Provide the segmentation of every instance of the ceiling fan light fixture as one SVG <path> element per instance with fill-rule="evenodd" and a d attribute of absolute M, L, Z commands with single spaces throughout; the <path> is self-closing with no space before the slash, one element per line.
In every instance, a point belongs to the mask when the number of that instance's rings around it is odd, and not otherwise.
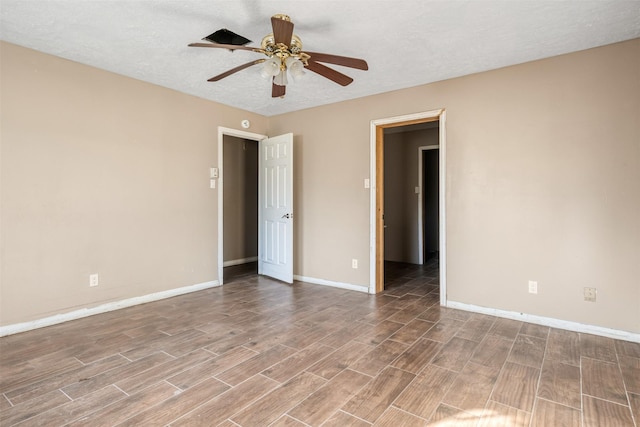
<path fill-rule="evenodd" d="M 299 79 L 303 78 L 305 74 L 303 62 L 296 58 L 292 57 L 288 57 L 285 62 L 287 68 L 290 74 L 294 81 L 298 81 Z"/>
<path fill-rule="evenodd" d="M 279 86 L 286 86 L 288 83 L 287 74 L 286 70 L 281 70 L 279 74 L 274 77 L 273 82 L 275 84 Z"/>
<path fill-rule="evenodd" d="M 261 76 L 266 79 L 269 79 L 276 76 L 281 72 L 280 62 L 277 58 L 273 57 L 265 61 L 261 69 Z"/>

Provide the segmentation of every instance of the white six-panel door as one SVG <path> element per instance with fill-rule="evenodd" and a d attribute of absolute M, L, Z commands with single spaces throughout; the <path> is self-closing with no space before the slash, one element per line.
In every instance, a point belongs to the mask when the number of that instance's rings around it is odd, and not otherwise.
<path fill-rule="evenodd" d="M 260 140 L 259 169 L 259 224 L 258 273 L 289 283 L 293 283 L 293 136 L 292 133 Z"/>

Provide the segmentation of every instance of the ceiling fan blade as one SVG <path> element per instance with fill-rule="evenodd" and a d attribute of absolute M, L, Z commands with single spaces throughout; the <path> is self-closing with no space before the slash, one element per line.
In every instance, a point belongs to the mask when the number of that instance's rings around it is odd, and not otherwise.
<path fill-rule="evenodd" d="M 266 59 L 258 59 L 242 65 L 236 67 L 225 72 L 208 79 L 208 81 L 213 82 L 218 81 L 226 77 L 244 69 L 257 64 L 264 62 Z"/>
<path fill-rule="evenodd" d="M 294 25 L 291 21 L 283 19 L 277 16 L 271 17 L 272 26 L 275 44 L 282 43 L 288 46 L 291 44 L 293 33 Z"/>
<path fill-rule="evenodd" d="M 313 61 L 318 62 L 323 62 L 357 69 L 364 70 L 368 70 L 368 65 L 366 61 L 361 59 L 355 58 L 322 53 L 313 52 L 309 52 L 305 51 L 305 53 L 309 55 Z"/>
<path fill-rule="evenodd" d="M 286 90 L 286 86 L 281 86 L 274 83 L 272 83 L 272 96 L 273 98 L 278 97 L 283 97 L 285 94 Z"/>
<path fill-rule="evenodd" d="M 191 43 L 187 46 L 191 47 L 195 47 L 218 48 L 222 48 L 232 50 L 245 50 L 263 53 L 265 52 L 260 48 L 244 46 L 236 45 L 225 44 L 205 43 Z"/>
<path fill-rule="evenodd" d="M 305 68 L 333 81 L 343 86 L 346 86 L 353 82 L 352 78 L 335 70 L 325 66 L 319 63 L 309 60 L 308 64 Z"/>

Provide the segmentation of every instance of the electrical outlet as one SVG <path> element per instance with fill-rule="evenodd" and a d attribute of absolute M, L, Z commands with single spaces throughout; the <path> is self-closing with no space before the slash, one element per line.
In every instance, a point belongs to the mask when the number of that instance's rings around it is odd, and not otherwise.
<path fill-rule="evenodd" d="M 90 287 L 94 287 L 99 285 L 99 276 L 96 272 L 96 274 L 90 274 L 89 279 L 89 285 Z"/>
<path fill-rule="evenodd" d="M 593 288 L 585 287 L 584 290 L 584 300 L 590 302 L 596 302 L 597 289 Z"/>
<path fill-rule="evenodd" d="M 531 281 L 531 279 L 528 283 L 528 285 L 529 293 L 533 294 L 537 294 L 538 292 L 538 287 L 537 289 L 538 284 L 537 281 Z"/>
<path fill-rule="evenodd" d="M 352 259 L 352 267 L 353 269 L 357 269 L 358 267 L 358 260 L 356 259 Z"/>

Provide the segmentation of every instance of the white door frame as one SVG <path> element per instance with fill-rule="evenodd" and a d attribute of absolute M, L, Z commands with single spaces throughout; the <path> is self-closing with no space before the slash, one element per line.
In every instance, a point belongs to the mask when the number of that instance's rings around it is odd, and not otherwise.
<path fill-rule="evenodd" d="M 430 146 L 424 146 L 418 147 L 418 185 L 419 189 L 418 196 L 418 253 L 420 261 L 420 264 L 424 264 L 424 239 L 423 200 L 424 196 L 423 191 L 423 152 L 428 150 L 439 149 L 439 145 L 434 145 Z"/>
<path fill-rule="evenodd" d="M 369 293 L 376 293 L 377 244 L 376 240 L 377 224 L 377 160 L 376 156 L 377 148 L 377 136 L 378 128 L 393 127 L 393 124 L 424 120 L 426 121 L 439 119 L 439 185 L 440 221 L 439 228 L 440 252 L 439 256 L 440 266 L 440 305 L 447 306 L 446 279 L 446 174 L 446 111 L 442 109 L 434 110 L 401 116 L 372 120 L 370 124 L 370 241 L 370 278 Z"/>
<path fill-rule="evenodd" d="M 224 223 L 223 219 L 224 215 L 224 199 L 223 195 L 224 187 L 224 166 L 223 147 L 224 135 L 233 136 L 245 139 L 260 141 L 268 136 L 219 126 L 218 129 L 218 160 L 219 178 L 217 179 L 218 199 L 218 208 L 217 212 L 218 218 L 218 252 L 217 256 L 218 268 L 218 280 L 220 285 L 223 285 L 224 253 Z"/>

